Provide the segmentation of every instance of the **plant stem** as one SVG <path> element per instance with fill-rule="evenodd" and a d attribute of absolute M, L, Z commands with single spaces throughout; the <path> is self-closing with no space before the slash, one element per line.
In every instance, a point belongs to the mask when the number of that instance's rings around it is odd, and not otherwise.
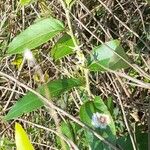
<path fill-rule="evenodd" d="M 79 67 L 82 73 L 84 74 L 86 82 L 86 90 L 89 96 L 91 96 L 91 93 L 89 83 L 89 72 L 87 68 L 86 67 L 86 60 L 84 55 L 82 51 L 78 45 L 75 38 L 72 27 L 70 16 L 70 12 L 69 7 L 68 9 L 64 1 L 63 0 L 59 0 L 65 12 L 68 25 L 69 28 L 69 32 L 75 47 L 76 55 L 77 53 L 77 58 L 79 59 L 80 65 Z"/>
<path fill-rule="evenodd" d="M 49 100 L 36 91 L 24 84 L 19 81 L 13 77 L 1 71 L 0 72 L 0 76 L 2 76 L 9 79 L 10 80 L 16 82 L 16 84 L 20 86 L 25 88 L 27 90 L 31 92 L 37 96 L 41 99 L 44 105 L 50 108 L 54 109 L 59 112 L 63 114 L 61 115 L 64 115 L 69 118 L 73 121 L 81 126 L 81 127 L 86 129 L 91 132 L 99 139 L 104 143 L 111 147 L 114 150 L 119 150 L 119 148 L 118 148 L 104 138 L 91 128 L 89 127 L 85 124 L 68 113 L 55 105 Z"/>

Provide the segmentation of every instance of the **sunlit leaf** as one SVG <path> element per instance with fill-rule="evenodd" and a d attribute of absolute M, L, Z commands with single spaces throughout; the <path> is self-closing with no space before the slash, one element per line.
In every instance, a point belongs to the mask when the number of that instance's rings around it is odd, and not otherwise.
<path fill-rule="evenodd" d="M 124 60 L 129 61 L 127 56 L 120 44 L 120 41 L 118 40 L 112 40 L 108 42 L 105 42 L 107 43 L 101 45 L 97 47 L 93 50 L 91 55 L 90 60 L 88 67 L 91 71 L 106 71 L 105 67 L 106 68 L 114 70 L 121 69 L 129 67 L 129 65 L 121 58 L 126 59 Z M 122 58 L 119 57 L 120 55 Z M 119 56 L 117 56 L 118 53 Z M 115 54 L 116 52 L 117 54 Z"/>
<path fill-rule="evenodd" d="M 64 30 L 64 26 L 63 25 L 60 21 L 53 18 L 45 18 L 47 19 L 42 19 L 39 21 L 38 21 L 19 34 L 19 35 L 15 37 L 9 45 L 9 47 L 7 51 L 8 54 L 14 54 L 23 53 L 25 49 L 33 49 L 37 47 L 51 39 L 59 33 L 63 31 Z"/>
<path fill-rule="evenodd" d="M 16 66 L 17 69 L 19 69 L 22 63 L 23 59 L 22 57 L 16 57 L 15 60 L 14 60 L 10 63 L 15 66 Z"/>
<path fill-rule="evenodd" d="M 32 0 L 20 0 L 20 4 L 22 5 L 26 5 L 30 3 Z"/>
<path fill-rule="evenodd" d="M 15 135 L 16 149 L 19 150 L 34 150 L 34 148 L 31 143 L 26 132 L 25 131 L 19 123 L 15 123 Z"/>

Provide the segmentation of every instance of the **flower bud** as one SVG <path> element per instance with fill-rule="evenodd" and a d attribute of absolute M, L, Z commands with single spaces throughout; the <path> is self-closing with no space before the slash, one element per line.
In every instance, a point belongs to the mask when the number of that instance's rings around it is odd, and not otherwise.
<path fill-rule="evenodd" d="M 96 112 L 97 113 L 93 113 L 92 120 L 92 122 L 91 122 L 94 127 L 97 128 L 105 129 L 107 126 L 108 125 L 110 124 L 110 120 L 109 115 L 105 114 L 103 114 Z"/>

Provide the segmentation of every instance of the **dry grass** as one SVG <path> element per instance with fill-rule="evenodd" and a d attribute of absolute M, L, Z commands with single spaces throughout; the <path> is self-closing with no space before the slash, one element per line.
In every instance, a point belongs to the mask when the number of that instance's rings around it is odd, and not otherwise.
<path fill-rule="evenodd" d="M 123 111 L 129 125 L 131 131 L 133 131 L 133 126 L 130 125 L 135 123 L 143 126 L 143 130 L 148 131 L 148 125 L 150 125 L 147 118 L 149 107 L 150 85 L 149 87 L 150 75 L 150 5 L 144 0 L 106 0 L 99 1 L 101 0 L 77 0 L 74 4 L 71 13 L 71 19 L 74 33 L 79 40 L 81 49 L 87 57 L 93 47 L 111 39 L 120 39 L 125 50 L 131 60 L 132 67 L 128 69 L 120 71 L 124 75 L 123 77 L 116 73 L 102 73 L 90 74 L 90 86 L 92 94 L 99 95 L 105 99 L 112 96 L 116 107 Z M 41 16 L 47 17 L 47 16 L 52 15 L 61 20 L 67 25 L 65 14 L 59 0 L 46 1 L 36 2 L 24 8 L 20 8 L 15 0 L 9 1 L 10 0 L 2 1 L 0 3 L 0 55 L 2 58 L 0 61 L 0 70 L 16 78 L 23 83 L 34 89 L 39 85 L 33 78 L 35 71 L 26 64 L 25 64 L 18 74 L 18 67 L 11 62 L 19 58 L 15 55 L 6 58 L 5 55 L 9 42 L 19 33 L 33 23 L 33 21 Z M 55 135 L 47 129 L 44 129 L 44 127 L 55 130 L 52 119 L 48 112 L 47 113 L 44 107 L 42 109 L 24 116 L 20 122 L 24 123 L 24 127 L 31 133 L 32 140 L 36 146 L 36 149 L 56 149 L 57 144 L 55 140 Z M 42 70 L 42 72 L 48 74 L 50 80 L 58 79 L 61 76 L 69 76 L 67 70 L 74 75 L 76 69 L 73 63 L 77 60 L 72 56 L 63 59 L 60 63 L 56 63 L 50 58 L 48 54 L 53 44 L 55 44 L 56 38 L 54 40 L 38 48 L 36 55 L 37 60 Z M 27 90 L 15 84 L 1 75 L 0 80 L 0 116 L 5 115 L 18 98 L 22 96 Z M 75 91 L 68 95 L 63 95 L 57 103 L 58 106 L 61 107 L 75 117 L 78 115 L 79 107 L 81 104 L 82 95 L 81 91 Z M 14 135 L 14 122 L 5 123 L 0 120 L 0 138 L 4 138 L 13 143 Z M 123 134 L 126 130 L 125 125 L 123 132 L 118 129 L 118 134 Z M 58 114 L 61 119 L 66 119 L 62 114 Z M 140 82 L 134 82 L 137 78 Z M 131 79 L 126 78 L 130 75 Z M 35 125 L 41 125 L 41 128 Z"/>

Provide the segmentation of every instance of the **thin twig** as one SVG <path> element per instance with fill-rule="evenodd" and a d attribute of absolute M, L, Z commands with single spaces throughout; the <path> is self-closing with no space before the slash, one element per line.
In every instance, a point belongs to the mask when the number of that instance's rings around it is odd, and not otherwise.
<path fill-rule="evenodd" d="M 117 87 L 118 86 L 114 86 L 115 91 L 117 95 L 121 109 L 123 116 L 124 122 L 125 124 L 130 137 L 132 145 L 134 150 L 136 150 L 136 144 L 133 137 L 132 133 L 127 120 L 123 105 L 120 95 L 118 91 L 120 89 L 116 89 Z M 117 75 L 116 74 L 116 76 L 117 76 Z"/>
<path fill-rule="evenodd" d="M 18 91 L 7 87 L 1 86 L 0 85 L 0 89 L 4 89 L 8 91 L 11 91 L 22 95 L 26 95 L 23 93 Z"/>
<path fill-rule="evenodd" d="M 150 47 L 145 43 L 143 39 L 141 39 L 141 37 L 135 32 L 131 29 L 123 22 L 114 14 L 113 13 L 105 4 L 105 3 L 100 0 L 98 0 L 103 7 L 113 16 L 114 16 L 114 18 L 122 24 L 125 28 L 136 36 L 147 48 L 149 51 L 150 49 Z"/>
<path fill-rule="evenodd" d="M 114 54 L 120 58 L 126 63 L 130 66 L 137 72 L 142 76 L 148 79 L 150 79 L 150 77 L 147 73 L 142 70 L 142 73 L 140 68 L 139 70 L 139 66 L 138 68 L 137 65 L 129 63 L 131 62 L 125 59 L 116 52 L 109 46 L 100 39 L 84 25 L 75 15 L 70 12 L 70 13 L 75 20 L 79 22 L 82 27 L 88 32 L 96 39 L 102 44 L 109 48 Z"/>
<path fill-rule="evenodd" d="M 12 90 L 12 91 L 10 95 L 8 100 L 7 101 L 6 105 L 4 106 L 3 110 L 4 112 L 7 108 L 14 94 L 14 92 L 16 88 L 17 84 L 15 82 L 13 87 Z M 17 79 L 18 79 L 24 64 L 25 60 L 23 57 L 23 60 L 19 68 L 17 75 Z"/>

